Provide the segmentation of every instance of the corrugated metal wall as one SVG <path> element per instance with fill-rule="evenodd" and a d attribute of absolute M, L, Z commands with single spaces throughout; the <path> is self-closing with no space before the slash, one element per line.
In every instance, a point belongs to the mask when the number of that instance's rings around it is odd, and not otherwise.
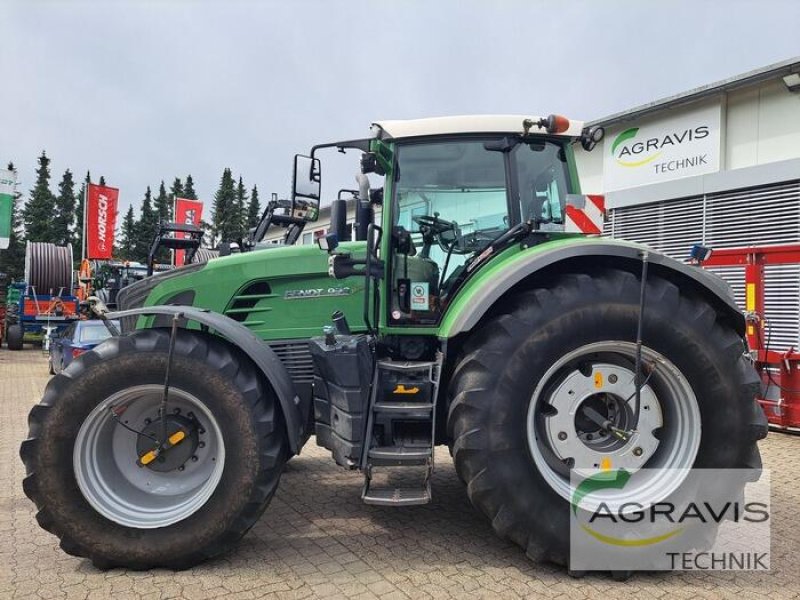
<path fill-rule="evenodd" d="M 683 262 L 687 259 L 692 245 L 701 243 L 712 248 L 726 248 L 753 245 L 759 246 L 800 242 L 800 180 L 773 185 L 612 209 L 604 232 L 611 237 L 643 243 Z M 770 347 L 777 349 L 800 348 L 800 265 L 776 265 L 766 267 L 766 317 L 771 326 Z M 740 304 L 744 305 L 744 267 L 726 267 L 712 269 L 730 283 Z"/>

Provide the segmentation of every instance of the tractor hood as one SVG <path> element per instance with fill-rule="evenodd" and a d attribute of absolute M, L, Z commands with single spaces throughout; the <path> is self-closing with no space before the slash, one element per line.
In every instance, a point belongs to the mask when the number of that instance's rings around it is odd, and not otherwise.
<path fill-rule="evenodd" d="M 335 309 L 343 310 L 356 329 L 361 322 L 364 282 L 362 276 L 336 280 L 328 276 L 328 255 L 315 245 L 298 245 L 232 255 L 214 259 L 202 265 L 191 265 L 142 280 L 119 293 L 119 310 L 167 304 L 189 305 L 221 313 L 241 323 L 263 339 L 282 339 L 305 338 L 320 334 L 321 324 L 328 322 Z M 339 247 L 341 252 L 349 252 L 357 256 L 365 253 L 365 242 L 346 242 Z"/>

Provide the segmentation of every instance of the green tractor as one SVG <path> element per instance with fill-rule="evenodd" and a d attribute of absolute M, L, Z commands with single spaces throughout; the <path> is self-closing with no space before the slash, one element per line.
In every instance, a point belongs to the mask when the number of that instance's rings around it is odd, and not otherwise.
<path fill-rule="evenodd" d="M 308 156 L 295 156 L 292 198 L 271 204 L 254 236 L 241 252 L 151 276 L 120 291 L 117 313 L 96 313 L 123 321 L 125 332 L 85 354 L 52 380 L 30 415 L 30 434 L 20 449 L 27 471 L 23 489 L 38 508 L 37 522 L 60 539 L 62 549 L 104 568 L 185 568 L 231 549 L 260 517 L 276 491 L 285 463 L 313 436 L 341 466 L 364 473 L 363 502 L 400 507 L 430 502 L 435 446 L 447 445 L 469 498 L 500 536 L 515 541 L 531 558 L 569 564 L 570 470 L 595 468 L 656 473 L 625 489 L 626 498 L 649 503 L 670 496 L 683 486 L 682 470 L 693 468 L 761 469 L 757 440 L 766 435 L 766 421 L 754 398 L 759 383 L 747 353 L 744 318 L 727 286 L 715 276 L 636 245 L 579 233 L 599 233 L 600 201 L 580 195 L 573 145 L 592 149 L 603 132 L 553 114 L 546 118 L 483 116 L 376 122 L 367 138 L 314 146 Z M 316 245 L 291 245 L 320 210 L 322 150 L 357 151 L 356 223 L 349 236 L 341 205 L 334 205 L 331 229 Z M 263 249 L 260 242 L 270 225 L 285 228 L 287 243 Z"/>

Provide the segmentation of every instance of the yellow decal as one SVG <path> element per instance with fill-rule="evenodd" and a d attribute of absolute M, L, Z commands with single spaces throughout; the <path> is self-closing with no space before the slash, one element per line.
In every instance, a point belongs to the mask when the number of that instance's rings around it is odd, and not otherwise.
<path fill-rule="evenodd" d="M 612 467 L 612 462 L 610 458 L 611 457 L 603 457 L 601 460 L 600 467 L 601 471 L 610 471 Z"/>
<path fill-rule="evenodd" d="M 179 430 L 172 434 L 168 439 L 169 443 L 174 446 L 179 443 L 185 438 L 185 434 L 183 430 Z"/>
<path fill-rule="evenodd" d="M 393 394 L 407 394 L 411 395 L 419 393 L 419 388 L 415 386 L 410 388 L 406 388 L 403 384 L 398 384 L 394 390 L 393 389 Z"/>
<path fill-rule="evenodd" d="M 595 388 L 599 389 L 603 387 L 603 376 L 601 372 L 597 371 L 594 375 L 594 382 Z"/>
<path fill-rule="evenodd" d="M 756 310 L 756 288 L 755 283 L 746 283 L 746 309 L 749 313 Z"/>

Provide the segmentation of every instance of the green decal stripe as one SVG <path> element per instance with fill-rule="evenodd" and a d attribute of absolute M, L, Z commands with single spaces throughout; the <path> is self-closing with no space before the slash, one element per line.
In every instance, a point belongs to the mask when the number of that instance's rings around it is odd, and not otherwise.
<path fill-rule="evenodd" d="M 618 146 L 628 140 L 636 136 L 639 130 L 638 126 L 626 130 L 619 134 L 615 140 L 612 145 L 611 152 L 613 156 Z"/>

